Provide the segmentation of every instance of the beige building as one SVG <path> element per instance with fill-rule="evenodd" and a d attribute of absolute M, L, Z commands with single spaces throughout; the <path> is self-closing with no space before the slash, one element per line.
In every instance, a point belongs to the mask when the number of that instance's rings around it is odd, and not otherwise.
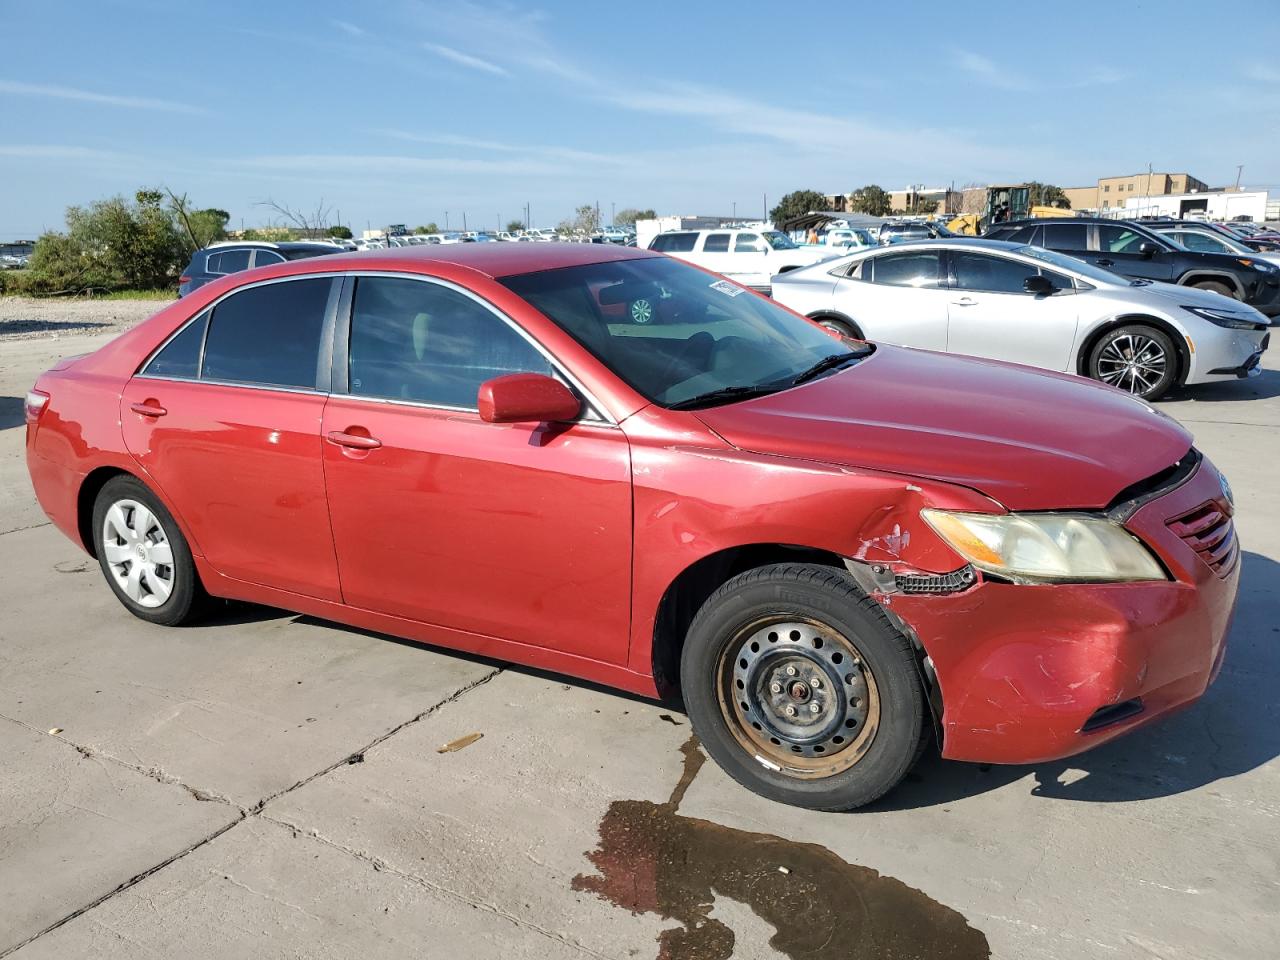
<path fill-rule="evenodd" d="M 1092 210 L 1102 213 L 1115 208 L 1124 208 L 1126 200 L 1136 197 L 1194 193 L 1207 191 L 1210 187 L 1206 183 L 1186 173 L 1143 172 L 1135 175 L 1099 178 L 1095 186 L 1063 188 L 1074 210 Z"/>

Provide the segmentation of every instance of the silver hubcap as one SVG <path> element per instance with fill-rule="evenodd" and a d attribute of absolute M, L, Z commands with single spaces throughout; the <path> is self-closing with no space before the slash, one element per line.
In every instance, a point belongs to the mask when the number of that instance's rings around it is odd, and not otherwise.
<path fill-rule="evenodd" d="M 1146 394 L 1165 377 L 1168 359 L 1162 345 L 1150 337 L 1139 334 L 1126 334 L 1111 341 L 1102 349 L 1097 362 L 1099 380 L 1134 394 Z"/>
<path fill-rule="evenodd" d="M 639 299 L 631 303 L 630 312 L 633 322 L 640 324 L 647 324 L 652 318 L 653 312 L 653 308 L 650 302 L 646 299 Z"/>
<path fill-rule="evenodd" d="M 143 607 L 153 608 L 161 606 L 171 595 L 174 584 L 173 552 L 167 534 L 154 514 L 143 503 L 126 499 L 112 503 L 103 522 L 101 547 L 111 575 L 122 592 L 131 600 Z"/>

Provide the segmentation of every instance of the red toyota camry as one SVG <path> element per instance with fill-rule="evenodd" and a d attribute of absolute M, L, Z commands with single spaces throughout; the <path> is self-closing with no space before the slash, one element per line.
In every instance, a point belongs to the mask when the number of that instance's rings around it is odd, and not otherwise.
<path fill-rule="evenodd" d="M 1239 566 L 1229 487 L 1176 423 L 1121 392 L 1084 380 L 993 362 L 839 339 L 774 303 L 714 275 L 657 254 L 598 245 L 489 244 L 334 256 L 253 270 L 211 283 L 90 355 L 64 361 L 42 376 L 27 399 L 27 461 L 41 504 L 58 527 L 98 559 L 107 584 L 133 615 L 172 626 L 194 618 L 209 597 L 243 599 L 582 677 L 649 696 L 678 690 L 704 747 L 736 780 L 768 797 L 817 809 L 852 809 L 891 789 L 935 732 L 944 757 L 1002 763 L 1035 762 L 1079 752 L 1196 700 L 1216 674 L 1233 610 Z"/>

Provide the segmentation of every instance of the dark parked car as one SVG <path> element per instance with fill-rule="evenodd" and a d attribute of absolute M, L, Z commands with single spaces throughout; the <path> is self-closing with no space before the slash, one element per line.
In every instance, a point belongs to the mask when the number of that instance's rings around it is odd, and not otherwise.
<path fill-rule="evenodd" d="M 280 242 L 248 241 L 215 244 L 197 251 L 180 278 L 179 297 L 185 296 L 202 286 L 225 275 L 267 265 L 344 252 L 344 247 L 329 242 Z"/>
<path fill-rule="evenodd" d="M 956 236 L 940 222 L 903 221 L 905 222 L 888 222 L 881 225 L 878 234 L 879 244 L 884 245 L 914 240 L 926 240 L 952 237 Z"/>
<path fill-rule="evenodd" d="M 1133 221 L 1078 217 L 1022 220 L 993 226 L 985 235 L 988 239 L 1025 243 L 1061 252 L 1134 279 L 1160 281 L 1209 290 L 1243 301 L 1269 316 L 1280 314 L 1280 267 L 1259 259 L 1180 249 L 1146 225 Z"/>

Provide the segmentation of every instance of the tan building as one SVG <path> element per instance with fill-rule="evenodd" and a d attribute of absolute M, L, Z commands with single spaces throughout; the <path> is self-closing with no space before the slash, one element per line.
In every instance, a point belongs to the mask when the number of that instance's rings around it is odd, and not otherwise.
<path fill-rule="evenodd" d="M 1095 186 L 1064 188 L 1073 210 L 1092 210 L 1102 213 L 1114 208 L 1124 208 L 1126 200 L 1135 197 L 1194 193 L 1207 191 L 1210 187 L 1206 183 L 1186 173 L 1143 172 L 1135 175 L 1099 178 Z"/>

